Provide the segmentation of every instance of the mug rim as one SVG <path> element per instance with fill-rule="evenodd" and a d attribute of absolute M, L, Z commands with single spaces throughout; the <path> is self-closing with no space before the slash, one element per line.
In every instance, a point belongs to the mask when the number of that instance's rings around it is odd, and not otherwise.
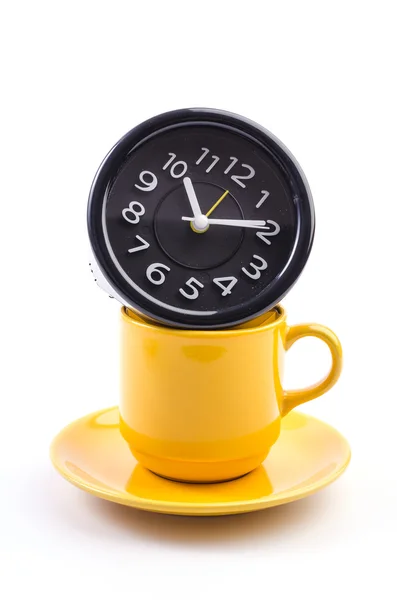
<path fill-rule="evenodd" d="M 131 323 L 141 328 L 156 331 L 156 333 L 167 334 L 184 337 L 204 337 L 208 338 L 217 337 L 231 337 L 257 333 L 277 327 L 282 322 L 286 320 L 286 312 L 282 305 L 279 304 L 270 309 L 278 311 L 278 315 L 275 320 L 265 324 L 249 327 L 238 328 L 212 329 L 207 330 L 201 329 L 179 329 L 164 325 L 160 323 L 146 321 L 144 316 L 126 306 L 122 306 L 121 311 L 122 319 L 127 323 Z M 249 325 L 252 321 L 256 320 L 259 316 L 254 316 L 251 321 L 247 321 L 244 325 Z"/>

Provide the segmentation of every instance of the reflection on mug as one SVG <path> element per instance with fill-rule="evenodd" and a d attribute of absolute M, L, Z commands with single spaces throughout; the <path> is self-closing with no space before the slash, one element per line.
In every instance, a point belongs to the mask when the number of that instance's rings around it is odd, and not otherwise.
<path fill-rule="evenodd" d="M 225 354 L 227 350 L 223 347 L 214 347 L 207 345 L 186 345 L 182 347 L 183 354 L 188 358 L 199 362 L 208 363 L 212 362 L 217 360 Z"/>

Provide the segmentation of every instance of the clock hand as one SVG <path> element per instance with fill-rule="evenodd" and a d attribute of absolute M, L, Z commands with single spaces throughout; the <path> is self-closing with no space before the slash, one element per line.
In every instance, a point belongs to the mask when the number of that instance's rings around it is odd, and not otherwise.
<path fill-rule="evenodd" d="M 194 188 L 191 180 L 188 176 L 183 179 L 183 182 L 188 198 L 194 217 L 195 218 L 190 220 L 197 219 L 202 216 L 202 212 L 200 208 Z"/>
<path fill-rule="evenodd" d="M 226 190 L 216 202 L 205 215 L 207 218 L 211 214 L 229 193 L 229 190 Z"/>
<path fill-rule="evenodd" d="M 203 227 L 211 225 L 221 225 L 230 226 L 251 228 L 262 229 L 268 229 L 268 227 L 265 220 L 261 220 L 227 219 L 212 219 L 202 215 L 200 220 L 206 219 L 205 224 L 203 221 Z M 192 222 L 196 219 L 188 217 L 182 217 L 182 220 Z"/>

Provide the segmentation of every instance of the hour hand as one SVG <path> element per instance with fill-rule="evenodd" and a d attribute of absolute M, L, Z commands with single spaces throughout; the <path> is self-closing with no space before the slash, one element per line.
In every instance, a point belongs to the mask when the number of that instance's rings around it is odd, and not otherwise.
<path fill-rule="evenodd" d="M 191 219 L 192 221 L 197 218 L 202 216 L 202 214 L 197 198 L 191 179 L 188 177 L 183 178 L 183 182 L 187 195 L 191 208 L 193 213 L 194 219 Z"/>

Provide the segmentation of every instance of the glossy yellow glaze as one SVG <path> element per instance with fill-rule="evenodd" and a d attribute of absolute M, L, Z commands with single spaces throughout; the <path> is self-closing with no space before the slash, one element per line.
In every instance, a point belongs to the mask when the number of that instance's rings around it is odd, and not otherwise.
<path fill-rule="evenodd" d="M 122 308 L 120 429 L 133 454 L 143 466 L 165 477 L 178 480 L 202 482 L 229 480 L 250 472 L 261 464 L 279 435 L 281 418 L 295 406 L 321 395 L 335 383 L 341 370 L 342 356 L 339 341 L 331 331 L 322 326 L 311 324 L 288 327 L 284 310 L 278 307 L 270 313 L 266 314 L 243 326 L 217 331 L 192 331 L 172 329 L 146 322 L 128 309 Z M 330 372 L 324 380 L 306 390 L 285 392 L 282 387 L 285 351 L 299 338 L 308 335 L 319 337 L 330 347 L 333 361 Z"/>
<path fill-rule="evenodd" d="M 282 420 L 280 436 L 264 463 L 244 477 L 225 483 L 199 484 L 174 482 L 159 477 L 147 470 L 134 459 L 119 432 L 119 413 L 116 407 L 89 415 L 69 425 L 54 440 L 51 447 L 51 457 L 54 465 L 61 475 L 78 487 L 92 494 L 111 501 L 150 511 L 184 515 L 219 515 L 253 511 L 300 499 L 313 493 L 334 481 L 347 467 L 350 457 L 350 450 L 346 441 L 335 429 L 316 419 L 293 411 Z"/>

